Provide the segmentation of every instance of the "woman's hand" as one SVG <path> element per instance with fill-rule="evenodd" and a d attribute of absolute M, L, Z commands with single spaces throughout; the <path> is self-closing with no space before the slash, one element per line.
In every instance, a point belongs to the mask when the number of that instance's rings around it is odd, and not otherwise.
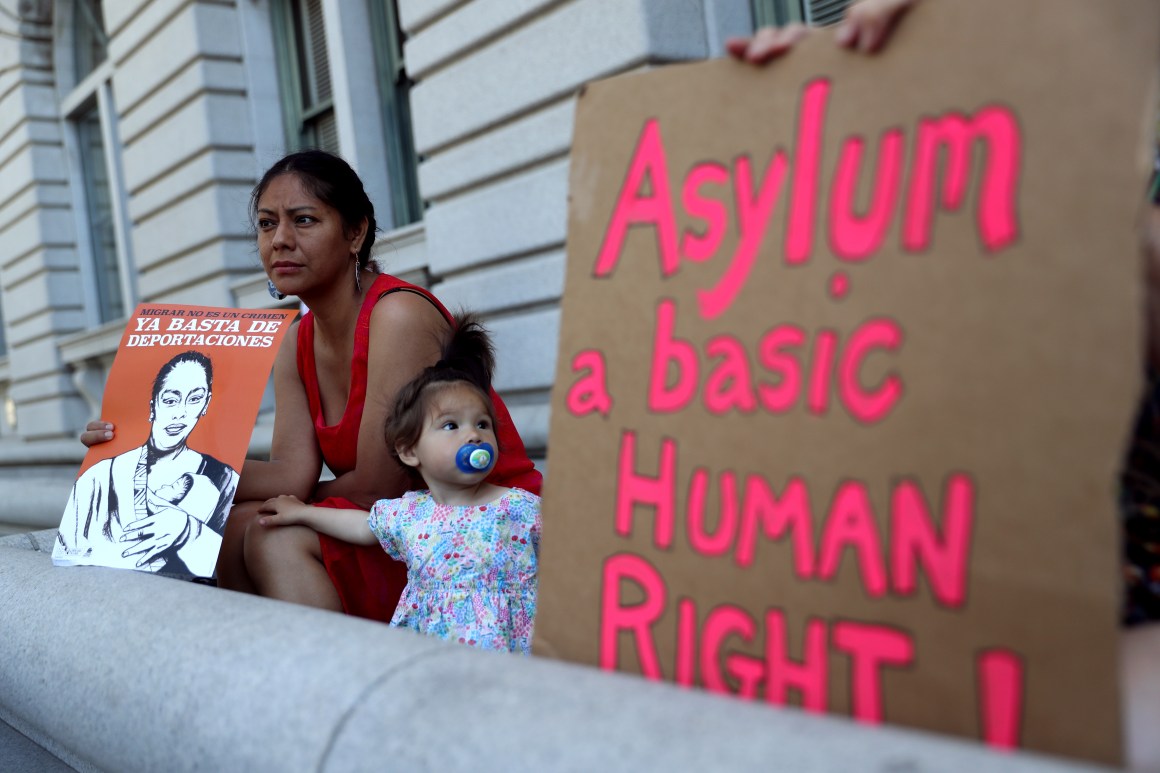
<path fill-rule="evenodd" d="M 87 447 L 91 447 L 112 440 L 114 435 L 114 424 L 101 420 L 96 420 L 88 423 L 80 436 L 80 441 Z"/>

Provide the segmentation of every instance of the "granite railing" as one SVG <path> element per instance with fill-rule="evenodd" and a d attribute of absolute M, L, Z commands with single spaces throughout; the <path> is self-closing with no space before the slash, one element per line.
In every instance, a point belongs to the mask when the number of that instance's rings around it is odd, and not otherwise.
<path fill-rule="evenodd" d="M 971 742 L 890 727 L 869 727 L 847 720 L 754 704 L 546 659 L 481 652 L 345 616 L 136 572 L 89 567 L 54 568 L 49 558 L 53 530 L 0 538 L 0 719 L 75 769 L 114 771 L 329 771 L 441 769 L 492 770 L 751 770 L 919 773 L 926 771 L 1056 773 L 1097 768 L 1025 753 L 1000 753 Z"/>

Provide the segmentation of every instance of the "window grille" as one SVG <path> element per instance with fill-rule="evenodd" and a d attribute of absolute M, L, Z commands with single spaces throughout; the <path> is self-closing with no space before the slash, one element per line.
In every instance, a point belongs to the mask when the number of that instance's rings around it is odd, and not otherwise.
<path fill-rule="evenodd" d="M 271 15 L 275 33 L 275 45 L 282 85 L 282 101 L 286 124 L 287 147 L 293 149 L 318 148 L 335 153 L 339 152 L 338 134 L 333 102 L 329 61 L 321 0 L 277 0 L 271 4 Z"/>
<path fill-rule="evenodd" d="M 824 26 L 838 22 L 852 0 L 753 0 L 752 5 L 755 27 L 772 25 L 781 26 L 793 22 L 799 22 L 817 26 Z"/>

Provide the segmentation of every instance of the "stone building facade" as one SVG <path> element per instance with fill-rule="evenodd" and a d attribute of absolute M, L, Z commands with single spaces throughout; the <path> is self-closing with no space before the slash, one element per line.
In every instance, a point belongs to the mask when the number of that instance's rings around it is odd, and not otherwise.
<path fill-rule="evenodd" d="M 98 415 L 103 383 L 128 313 L 138 301 L 255 307 L 270 305 L 248 218 L 248 194 L 263 169 L 289 149 L 315 144 L 343 154 L 364 178 L 383 226 L 374 250 L 383 269 L 432 288 L 447 304 L 481 311 L 495 336 L 499 358 L 497 382 L 533 454 L 544 459 L 563 275 L 568 164 L 575 90 L 588 80 L 671 62 L 721 55 L 724 38 L 750 31 L 755 20 L 825 19 L 839 0 L 631 0 L 0 0 L 0 502 L 0 519 L 10 530 L 54 524 L 83 450 L 74 438 L 87 420 Z M 251 443 L 258 454 L 267 442 L 271 417 L 265 413 Z"/>

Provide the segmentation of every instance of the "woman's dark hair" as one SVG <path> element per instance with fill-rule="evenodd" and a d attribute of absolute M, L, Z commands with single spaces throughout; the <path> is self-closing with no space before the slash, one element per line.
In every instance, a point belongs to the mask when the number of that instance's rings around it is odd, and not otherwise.
<path fill-rule="evenodd" d="M 271 166 L 263 176 L 251 194 L 250 209 L 252 221 L 256 223 L 259 200 L 274 179 L 284 174 L 294 174 L 308 193 L 340 213 L 346 233 L 353 233 L 365 218 L 368 225 L 367 233 L 358 253 L 359 264 L 365 267 L 369 265 L 371 250 L 378 229 L 375 218 L 373 205 L 365 191 L 361 179 L 344 159 L 322 150 L 306 150 L 287 155 Z"/>
<path fill-rule="evenodd" d="M 418 443 L 432 397 L 448 385 L 466 385 L 477 391 L 483 400 L 494 428 L 496 421 L 494 407 L 490 395 L 492 374 L 494 369 L 494 349 L 487 332 L 474 314 L 459 312 L 452 321 L 452 329 L 443 345 L 441 359 L 435 364 L 427 368 L 400 390 L 386 426 L 386 437 L 393 454 L 397 456 L 397 447 L 412 448 Z"/>
<path fill-rule="evenodd" d="M 191 350 L 176 355 L 161 367 L 154 381 L 151 396 L 151 403 L 155 403 L 159 395 L 165 380 L 178 365 L 184 363 L 193 363 L 201 366 L 205 373 L 208 391 L 212 391 L 213 367 L 210 358 L 201 352 Z"/>

